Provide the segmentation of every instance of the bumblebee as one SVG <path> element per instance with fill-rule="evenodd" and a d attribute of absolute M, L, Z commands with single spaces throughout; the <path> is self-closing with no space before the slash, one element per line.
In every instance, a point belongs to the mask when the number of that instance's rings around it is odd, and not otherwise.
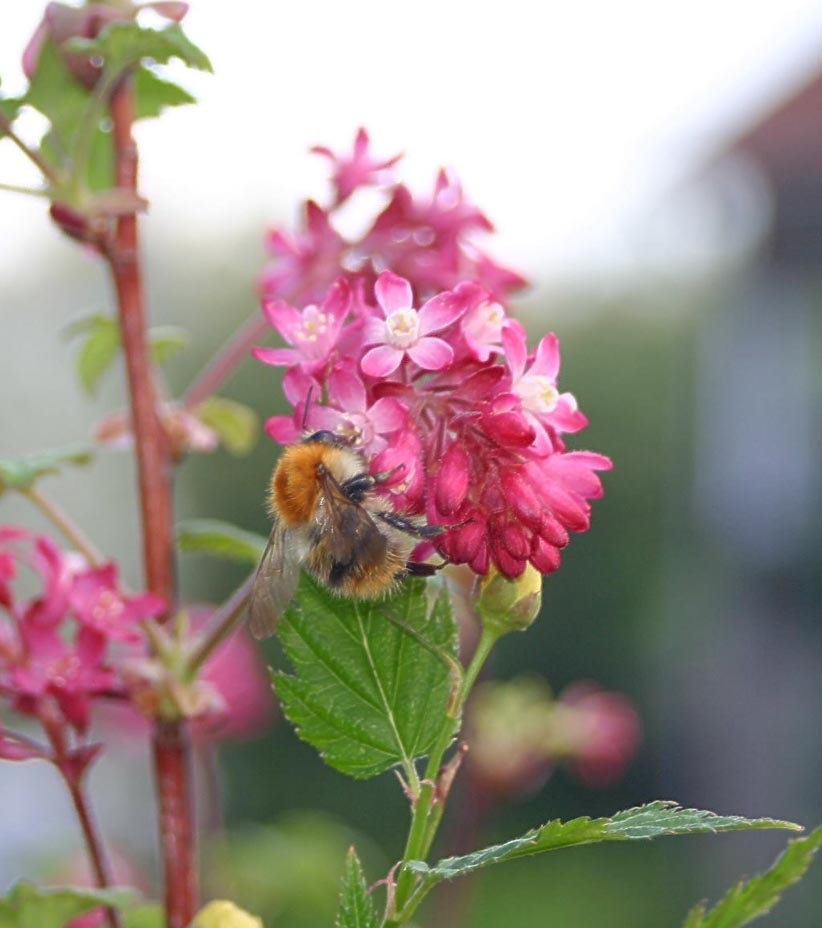
<path fill-rule="evenodd" d="M 273 522 L 270 538 L 257 570 L 249 600 L 249 625 L 255 638 L 270 637 L 295 593 L 301 567 L 309 571 L 322 585 L 343 596 L 374 600 L 391 591 L 404 576 L 432 576 L 440 566 L 408 561 L 413 549 L 423 540 L 437 537 L 444 529 L 395 512 L 390 499 L 374 492 L 393 472 L 370 475 L 365 457 L 340 436 L 323 429 L 286 448 L 273 472 L 269 487 L 268 506 Z"/>

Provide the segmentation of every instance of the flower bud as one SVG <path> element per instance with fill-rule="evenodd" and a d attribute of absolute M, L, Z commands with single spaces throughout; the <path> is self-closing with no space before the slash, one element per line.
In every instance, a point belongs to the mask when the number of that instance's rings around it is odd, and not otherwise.
<path fill-rule="evenodd" d="M 538 616 L 541 605 L 542 576 L 531 564 L 526 564 L 525 570 L 515 579 L 509 580 L 493 566 L 480 582 L 476 600 L 476 607 L 485 628 L 495 630 L 501 635 L 511 631 L 522 631 L 528 628 Z"/>
<path fill-rule="evenodd" d="M 206 905 L 194 918 L 191 928 L 263 928 L 263 923 L 261 919 L 251 915 L 228 900 L 214 900 Z"/>

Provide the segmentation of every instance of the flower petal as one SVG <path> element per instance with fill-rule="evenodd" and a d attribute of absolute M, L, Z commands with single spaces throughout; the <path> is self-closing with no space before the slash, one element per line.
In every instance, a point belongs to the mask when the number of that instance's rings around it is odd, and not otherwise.
<path fill-rule="evenodd" d="M 265 298 L 262 302 L 262 310 L 267 320 L 289 344 L 294 344 L 296 333 L 302 329 L 303 317 L 299 311 L 283 300 Z"/>
<path fill-rule="evenodd" d="M 348 368 L 336 368 L 328 378 L 328 395 L 331 403 L 338 406 L 347 413 L 365 413 L 367 405 L 365 386 L 359 376 Z"/>
<path fill-rule="evenodd" d="M 550 333 L 541 339 L 537 347 L 534 361 L 530 368 L 528 373 L 544 375 L 555 382 L 560 368 L 560 347 L 558 338 L 554 333 Z"/>
<path fill-rule="evenodd" d="M 274 366 L 290 366 L 299 362 L 300 356 L 295 349 L 255 347 L 251 352 L 252 356 L 262 362 Z"/>
<path fill-rule="evenodd" d="M 440 338 L 432 337 L 423 337 L 407 350 L 409 357 L 421 368 L 428 370 L 440 370 L 448 366 L 453 360 L 454 355 L 452 347 Z"/>
<path fill-rule="evenodd" d="M 420 333 L 424 335 L 443 329 L 457 320 L 464 314 L 467 304 L 464 300 L 459 300 L 450 292 L 446 292 L 429 299 L 419 310 Z"/>
<path fill-rule="evenodd" d="M 400 401 L 392 397 L 381 397 L 368 409 L 367 415 L 376 433 L 387 434 L 402 428 L 406 423 L 408 418 L 408 412 Z"/>
<path fill-rule="evenodd" d="M 407 280 L 396 275 L 389 271 L 385 271 L 379 275 L 375 284 L 375 294 L 378 302 L 383 310 L 386 317 L 398 309 L 413 307 L 413 294 L 411 286 Z"/>
<path fill-rule="evenodd" d="M 403 357 L 403 352 L 389 345 L 380 345 L 366 352 L 361 361 L 361 369 L 369 376 L 378 378 L 385 377 L 393 373 L 399 366 Z"/>

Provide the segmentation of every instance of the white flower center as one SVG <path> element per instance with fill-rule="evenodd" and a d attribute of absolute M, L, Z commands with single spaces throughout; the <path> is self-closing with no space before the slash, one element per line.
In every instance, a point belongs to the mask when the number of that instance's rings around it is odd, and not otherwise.
<path fill-rule="evenodd" d="M 524 408 L 532 413 L 548 413 L 554 410 L 558 401 L 559 393 L 552 379 L 544 375 L 533 374 L 523 377 L 516 386 L 515 391 L 520 397 Z"/>
<path fill-rule="evenodd" d="M 419 317 L 417 311 L 410 307 L 397 309 L 386 318 L 387 342 L 392 346 L 399 349 L 406 349 L 415 344 L 419 337 Z"/>
<path fill-rule="evenodd" d="M 318 310 L 317 306 L 309 306 L 304 310 L 302 325 L 296 334 L 297 341 L 308 342 L 314 343 L 327 333 L 329 325 L 334 323 L 334 319 L 333 315 Z"/>
<path fill-rule="evenodd" d="M 109 591 L 105 590 L 100 593 L 97 601 L 92 610 L 93 618 L 97 621 L 109 621 L 116 620 L 123 613 L 124 609 L 123 603 L 116 595 Z"/>

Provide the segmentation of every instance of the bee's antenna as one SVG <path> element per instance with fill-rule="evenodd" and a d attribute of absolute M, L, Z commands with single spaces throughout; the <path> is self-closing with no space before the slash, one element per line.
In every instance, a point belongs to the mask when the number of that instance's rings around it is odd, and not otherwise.
<path fill-rule="evenodd" d="M 309 386 L 307 391 L 301 426 L 301 433 L 304 434 L 307 432 L 307 424 L 309 405 L 310 407 L 314 386 L 312 382 Z"/>

